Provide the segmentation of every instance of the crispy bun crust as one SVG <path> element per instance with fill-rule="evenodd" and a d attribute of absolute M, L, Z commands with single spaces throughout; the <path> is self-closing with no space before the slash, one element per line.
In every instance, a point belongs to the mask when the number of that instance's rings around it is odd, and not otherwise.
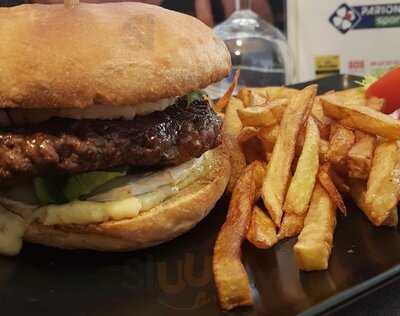
<path fill-rule="evenodd" d="M 228 74 L 231 66 L 230 55 L 224 43 L 216 37 L 210 28 L 193 17 L 147 4 L 126 2 L 122 3 L 88 4 L 82 2 L 77 8 L 67 9 L 62 5 L 50 5 L 30 4 L 9 8 L 0 8 L 0 36 L 1 40 L 0 57 L 0 107 L 53 108 L 73 107 L 82 108 L 93 105 L 126 106 L 155 101 L 169 97 L 181 96 L 220 80 Z"/>
<path fill-rule="evenodd" d="M 117 221 L 112 221 L 100 224 L 57 226 L 45 226 L 36 222 L 30 225 L 25 235 L 25 240 L 35 243 L 66 249 L 91 249 L 101 251 L 113 251 L 117 252 L 128 251 L 153 246 L 170 240 L 188 231 L 206 216 L 224 192 L 230 176 L 230 166 L 229 161 L 221 146 L 212 151 L 216 167 L 209 175 L 200 179 L 160 205 L 132 219 Z"/>

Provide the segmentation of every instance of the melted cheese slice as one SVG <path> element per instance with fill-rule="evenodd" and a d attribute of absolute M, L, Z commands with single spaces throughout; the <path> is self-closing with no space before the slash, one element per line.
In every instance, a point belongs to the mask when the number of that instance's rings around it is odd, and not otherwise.
<path fill-rule="evenodd" d="M 23 237 L 27 226 L 23 218 L 15 214 L 8 211 L 4 207 L 0 206 L 0 254 L 11 256 L 16 255 L 20 252 L 23 242 Z"/>

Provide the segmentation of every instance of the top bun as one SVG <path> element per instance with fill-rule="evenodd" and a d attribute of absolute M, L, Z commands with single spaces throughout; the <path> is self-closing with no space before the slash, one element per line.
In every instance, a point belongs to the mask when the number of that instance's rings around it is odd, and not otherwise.
<path fill-rule="evenodd" d="M 71 107 L 82 108 L 99 105 L 116 106 L 132 106 L 165 98 L 185 95 L 194 90 L 200 89 L 227 76 L 231 66 L 230 55 L 224 43 L 214 35 L 213 31 L 200 21 L 190 16 L 143 3 L 117 3 L 95 4 L 81 3 L 77 8 L 67 9 L 62 5 L 46 5 L 30 4 L 9 8 L 0 8 L 0 108 L 11 107 L 38 108 L 60 108 Z"/>

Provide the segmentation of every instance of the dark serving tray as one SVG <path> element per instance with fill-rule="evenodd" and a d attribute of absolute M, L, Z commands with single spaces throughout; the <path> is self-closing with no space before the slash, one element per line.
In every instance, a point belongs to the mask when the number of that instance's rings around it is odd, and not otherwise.
<path fill-rule="evenodd" d="M 0 315 L 78 316 L 187 315 L 220 315 L 211 270 L 211 255 L 216 235 L 225 218 L 228 201 L 224 196 L 209 216 L 190 232 L 168 243 L 151 249 L 123 254 L 107 254 L 84 251 L 65 251 L 27 244 L 20 256 L 12 258 L 0 257 Z M 400 234 L 393 228 L 374 228 L 357 208 L 349 204 L 349 215 L 345 218 L 339 215 L 338 223 L 334 239 L 334 246 L 328 271 L 307 273 L 299 272 L 295 264 L 292 249 L 295 239 L 281 242 L 271 250 L 259 250 L 247 243 L 244 244 L 243 259 L 250 276 L 255 299 L 254 308 L 237 309 L 224 315 L 318 315 L 354 301 L 366 293 L 392 280 L 400 274 Z M 337 76 L 317 81 L 321 92 L 334 89 L 342 89 L 354 85 L 355 77 Z"/>

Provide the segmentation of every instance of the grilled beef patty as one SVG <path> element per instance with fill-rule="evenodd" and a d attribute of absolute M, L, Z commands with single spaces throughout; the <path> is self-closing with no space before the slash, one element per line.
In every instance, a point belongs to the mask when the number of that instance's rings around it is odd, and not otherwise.
<path fill-rule="evenodd" d="M 208 101 L 195 101 L 187 105 L 187 97 L 182 97 L 173 105 L 161 112 L 154 112 L 145 116 L 138 116 L 131 120 L 79 120 L 56 118 L 51 119 L 43 123 L 31 126 L 7 128 L 0 133 L 0 184 L 8 183 L 18 179 L 42 175 L 62 173 L 77 173 L 105 169 L 122 165 L 129 165 L 133 167 L 160 167 L 180 164 L 192 158 L 201 156 L 204 152 L 217 146 L 220 142 L 219 134 L 222 122 L 210 106 Z"/>

